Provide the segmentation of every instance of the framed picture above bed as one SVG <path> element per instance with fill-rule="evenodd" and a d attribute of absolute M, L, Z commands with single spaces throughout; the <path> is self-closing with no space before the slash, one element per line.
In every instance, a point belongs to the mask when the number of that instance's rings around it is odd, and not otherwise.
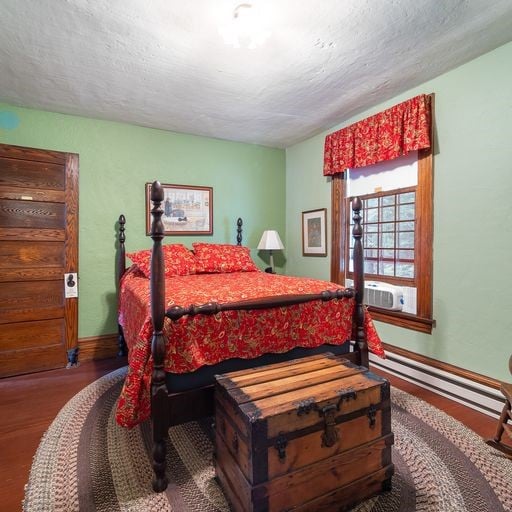
<path fill-rule="evenodd" d="M 213 187 L 194 186 L 170 184 L 162 184 L 164 195 L 164 199 L 162 205 L 164 211 L 162 216 L 162 220 L 164 225 L 165 235 L 213 235 Z M 151 226 L 151 203 L 150 199 L 152 183 L 146 183 L 146 234 L 149 235 Z"/>
<path fill-rule="evenodd" d="M 326 208 L 321 209 L 306 211 L 302 212 L 302 234 L 303 256 L 327 256 L 326 227 Z"/>

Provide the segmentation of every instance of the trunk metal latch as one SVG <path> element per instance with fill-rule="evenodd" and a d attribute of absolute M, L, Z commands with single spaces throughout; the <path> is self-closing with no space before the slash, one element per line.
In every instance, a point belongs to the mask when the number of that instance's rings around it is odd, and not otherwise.
<path fill-rule="evenodd" d="M 338 430 L 336 429 L 336 425 L 335 418 L 338 407 L 336 404 L 331 404 L 326 406 L 321 409 L 320 414 L 324 419 L 324 432 L 322 435 L 322 447 L 331 447 L 337 442 L 338 438 Z"/>

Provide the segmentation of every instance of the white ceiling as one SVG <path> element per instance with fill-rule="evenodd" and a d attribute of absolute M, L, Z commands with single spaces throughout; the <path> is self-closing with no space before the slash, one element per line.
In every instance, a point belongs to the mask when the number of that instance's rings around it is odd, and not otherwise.
<path fill-rule="evenodd" d="M 335 125 L 363 110 L 512 40 L 512 0 L 252 0 L 260 6 L 272 35 L 257 49 L 234 48 L 224 43 L 217 28 L 232 18 L 232 12 L 241 1 L 207 0 L 0 0 L 0 101 L 40 109 L 125 122 L 162 129 L 285 148 Z"/>

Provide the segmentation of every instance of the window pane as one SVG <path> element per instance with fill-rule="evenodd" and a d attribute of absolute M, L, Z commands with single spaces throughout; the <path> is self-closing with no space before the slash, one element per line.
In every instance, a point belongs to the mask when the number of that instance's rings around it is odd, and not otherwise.
<path fill-rule="evenodd" d="M 402 250 L 398 251 L 398 256 L 397 260 L 402 261 L 414 261 L 414 251 L 412 250 Z"/>
<path fill-rule="evenodd" d="M 393 194 L 394 195 L 390 195 L 382 197 L 382 206 L 390 206 L 395 204 L 395 195 Z"/>
<path fill-rule="evenodd" d="M 365 249 L 364 255 L 365 259 L 377 259 L 379 251 L 375 249 Z"/>
<path fill-rule="evenodd" d="M 394 233 L 387 233 L 387 232 L 381 234 L 381 242 L 380 246 L 384 248 L 394 248 L 395 244 L 395 238 Z"/>
<path fill-rule="evenodd" d="M 381 224 L 381 230 L 384 232 L 394 232 L 395 230 L 395 223 L 393 222 L 389 222 L 391 223 L 385 223 Z"/>
<path fill-rule="evenodd" d="M 366 224 L 364 227 L 365 232 L 368 233 L 374 233 L 378 231 L 378 224 Z"/>
<path fill-rule="evenodd" d="M 364 208 L 368 209 L 371 208 L 377 208 L 378 206 L 378 198 L 369 198 L 371 199 L 366 199 L 365 203 Z"/>
<path fill-rule="evenodd" d="M 394 263 L 379 262 L 379 274 L 389 276 L 394 276 L 395 274 L 395 267 Z"/>
<path fill-rule="evenodd" d="M 414 204 L 408 204 L 404 205 L 400 205 L 399 210 L 399 220 L 410 220 L 415 218 L 415 211 Z"/>
<path fill-rule="evenodd" d="M 377 247 L 378 245 L 378 234 L 376 233 L 372 233 L 374 234 L 369 233 L 366 238 L 366 247 L 371 248 Z"/>
<path fill-rule="evenodd" d="M 414 232 L 400 232 L 398 235 L 398 247 L 401 248 L 414 248 Z"/>
<path fill-rule="evenodd" d="M 414 264 L 405 263 L 401 263 L 399 261 L 396 265 L 396 277 L 410 278 L 414 278 Z"/>
<path fill-rule="evenodd" d="M 384 260 L 393 260 L 394 262 L 395 256 L 395 250 L 393 249 L 386 249 L 384 250 L 380 250 L 380 258 Z"/>
<path fill-rule="evenodd" d="M 382 208 L 382 221 L 393 221 L 395 218 L 395 208 L 393 207 L 384 207 L 386 208 Z"/>
<path fill-rule="evenodd" d="M 401 204 L 408 203 L 414 203 L 415 201 L 415 192 L 407 192 L 409 193 L 405 193 L 399 194 L 398 198 L 398 202 Z"/>
<path fill-rule="evenodd" d="M 399 222 L 398 225 L 398 230 L 401 231 L 414 231 L 415 227 L 415 226 L 414 222 L 406 221 L 404 222 Z"/>
<path fill-rule="evenodd" d="M 374 275 L 378 274 L 378 262 L 376 261 L 370 261 L 366 260 L 364 264 L 364 269 L 365 273 L 370 274 L 374 274 Z"/>
<path fill-rule="evenodd" d="M 377 222 L 378 220 L 378 209 L 374 208 L 366 210 L 366 215 L 365 222 L 368 223 L 373 222 Z"/>

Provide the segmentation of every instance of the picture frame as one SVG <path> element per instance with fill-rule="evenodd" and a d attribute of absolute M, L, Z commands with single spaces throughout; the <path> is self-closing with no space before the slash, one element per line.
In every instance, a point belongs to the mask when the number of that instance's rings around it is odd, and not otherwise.
<path fill-rule="evenodd" d="M 327 256 L 327 248 L 326 225 L 327 211 L 326 207 L 321 209 L 311 210 L 302 212 L 302 240 L 303 256 L 312 256 L 323 257 Z"/>
<path fill-rule="evenodd" d="M 171 184 L 162 184 L 164 194 L 162 222 L 164 223 L 164 235 L 213 235 L 213 187 Z M 146 183 L 146 234 L 150 236 L 151 226 L 151 183 Z"/>

